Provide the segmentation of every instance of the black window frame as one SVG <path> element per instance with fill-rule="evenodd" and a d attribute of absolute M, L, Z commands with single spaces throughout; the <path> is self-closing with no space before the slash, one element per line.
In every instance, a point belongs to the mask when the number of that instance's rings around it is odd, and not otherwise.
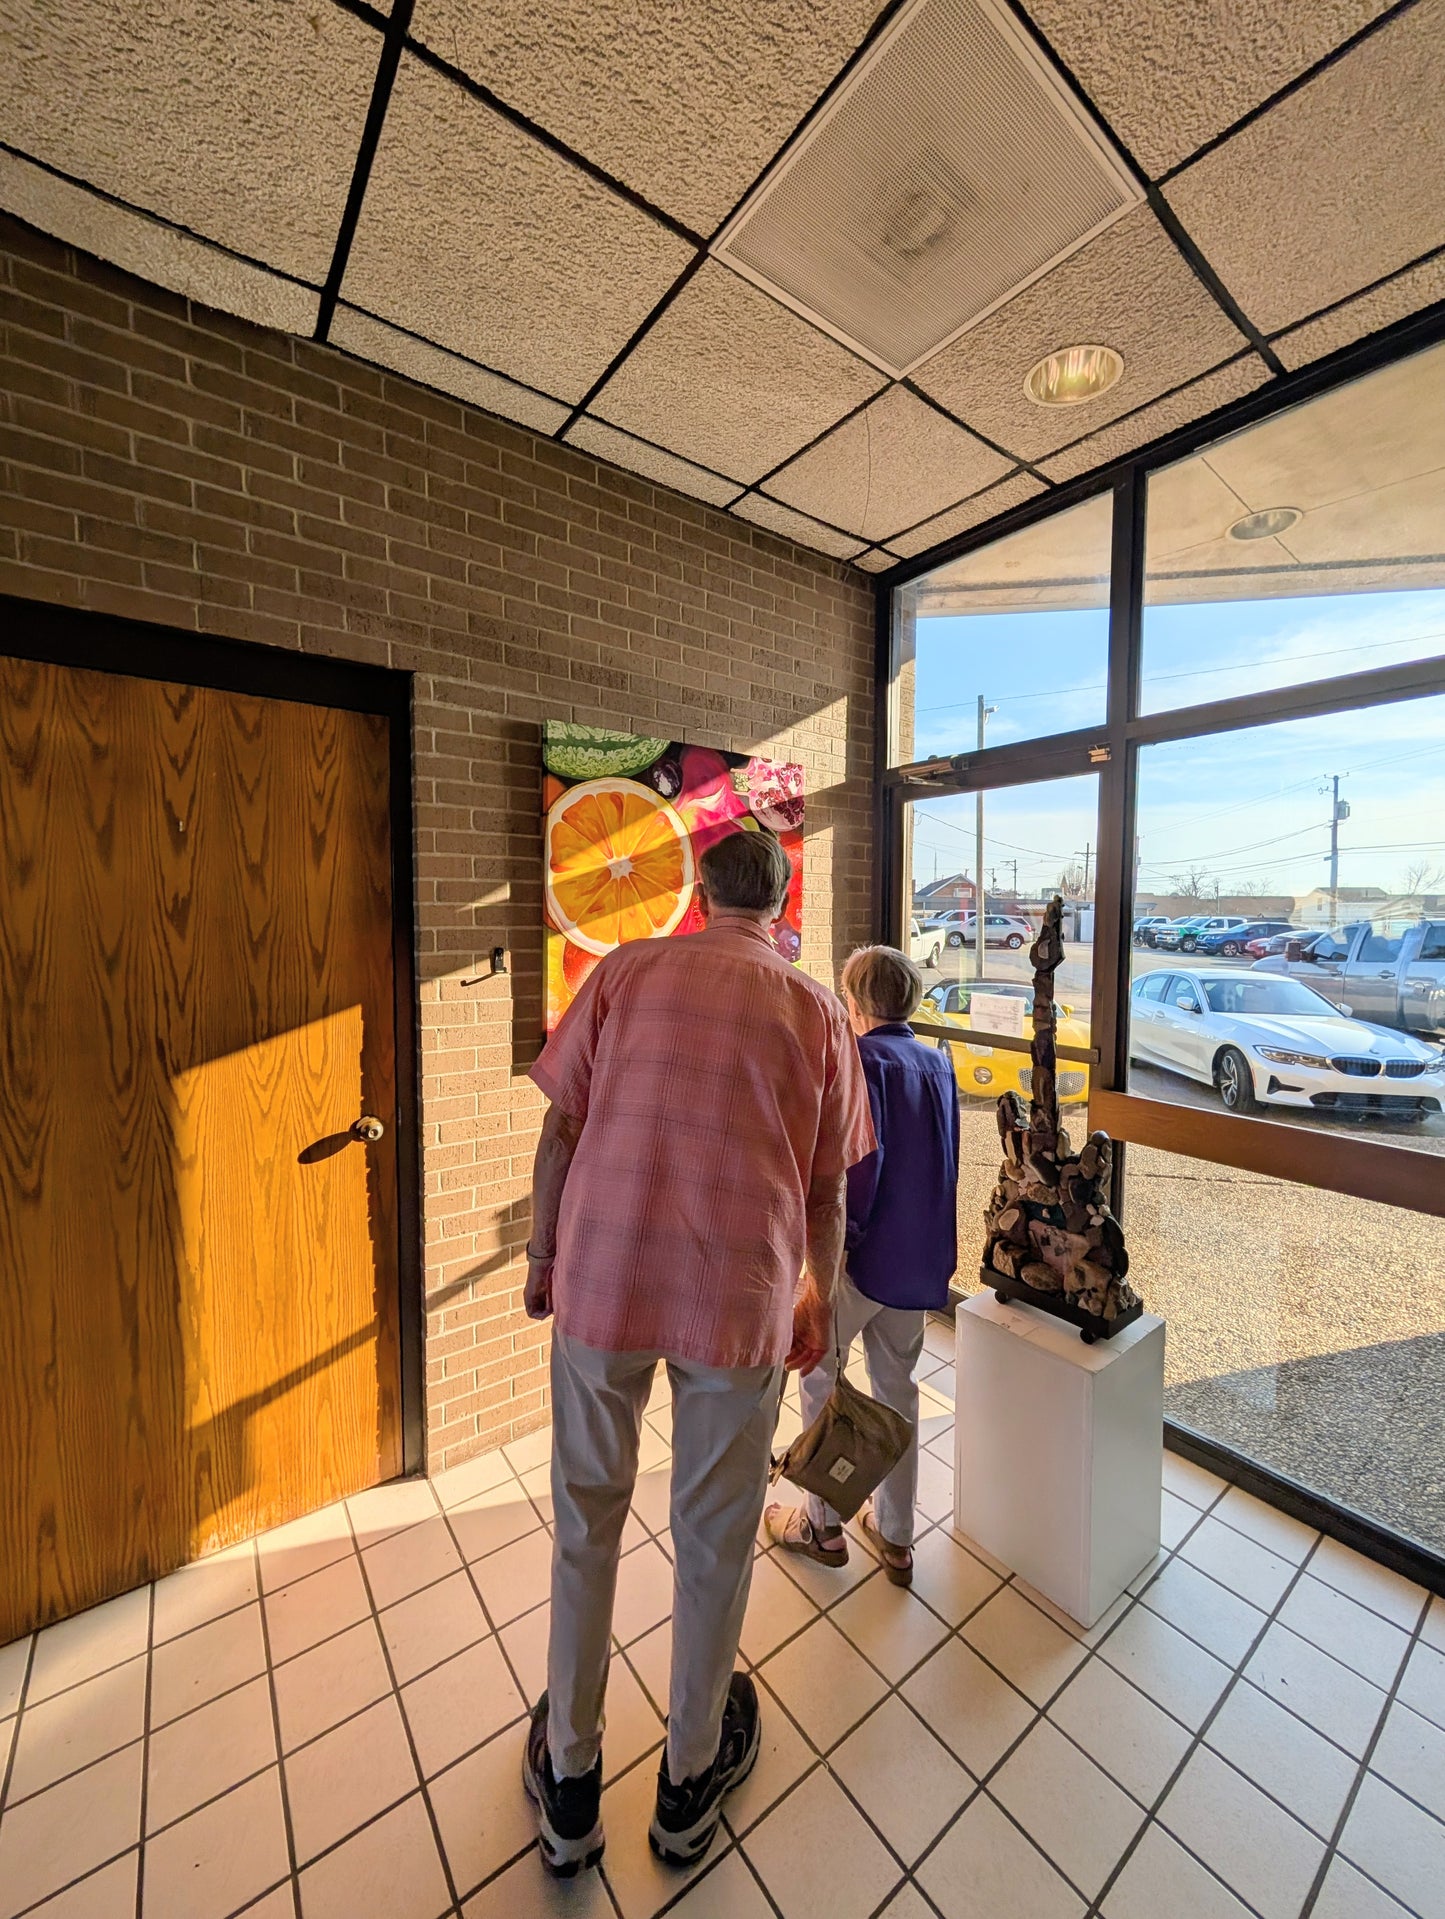
<path fill-rule="evenodd" d="M 1140 752 L 1147 746 L 1445 694 L 1445 654 L 1172 709 L 1142 713 L 1146 489 L 1151 475 L 1210 446 L 1445 341 L 1444 302 L 1317 362 L 1071 483 L 1061 485 L 876 577 L 875 924 L 878 938 L 897 942 L 905 906 L 906 813 L 914 802 L 1096 773 L 1100 777 L 1093 958 L 1094 1006 L 1091 1049 L 1090 1121 L 1115 1137 L 1115 1200 L 1127 1227 L 1128 1141 L 1146 1139 L 1162 1120 L 1167 1149 L 1445 1218 L 1445 1190 L 1437 1156 L 1392 1143 L 1332 1138 L 1266 1120 L 1163 1105 L 1128 1092 L 1128 1019 L 1135 904 L 1127 851 L 1134 844 Z M 1055 518 L 1104 493 L 1113 495 L 1106 718 L 1100 725 L 902 766 L 890 763 L 899 724 L 900 590 L 950 561 Z M 1166 1421 L 1166 1443 L 1438 1592 L 1445 1592 L 1445 1558 L 1212 1439 Z M 1000 1037 L 990 1043 L 1027 1051 L 1027 1042 Z"/>

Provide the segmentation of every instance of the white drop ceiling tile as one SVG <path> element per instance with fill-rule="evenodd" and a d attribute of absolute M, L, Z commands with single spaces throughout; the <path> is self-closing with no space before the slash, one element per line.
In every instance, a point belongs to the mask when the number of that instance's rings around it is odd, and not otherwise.
<path fill-rule="evenodd" d="M 1283 364 L 1292 369 L 1307 365 L 1445 298 L 1445 252 L 1392 277 L 1383 284 L 1344 302 L 1318 319 L 1306 322 L 1272 342 Z"/>
<path fill-rule="evenodd" d="M 902 557 L 913 557 L 946 540 L 986 522 L 1044 491 L 1044 483 L 1025 472 L 1017 473 L 906 533 L 894 536 L 889 544 Z"/>
<path fill-rule="evenodd" d="M 308 335 L 314 328 L 320 299 L 315 291 L 252 264 L 177 229 L 120 206 L 12 154 L 0 151 L 0 207 L 63 241 L 153 283 L 184 296 L 267 327 Z"/>
<path fill-rule="evenodd" d="M 1166 189 L 1167 197 L 1190 233 L 1252 321 L 1269 334 L 1281 330 L 1414 261 L 1445 242 L 1445 197 L 1438 189 L 1445 163 L 1445 0 L 1421 0 L 1257 120 L 1185 170 Z"/>
<path fill-rule="evenodd" d="M 871 542 L 882 540 L 1007 474 L 1012 463 L 901 386 L 892 388 L 838 427 L 766 482 L 766 491 L 798 509 L 842 527 Z"/>
<path fill-rule="evenodd" d="M 1127 147 L 1152 176 L 1176 165 L 1313 65 L 1394 3 L 1390 0 L 1194 0 L 1185 7 L 1170 0 L 1029 0 L 1029 13 Z"/>
<path fill-rule="evenodd" d="M 213 0 L 201 7 L 174 0 L 141 8 L 125 0 L 10 0 L 0 25 L 0 121 L 7 145 L 242 253 L 319 284 L 329 269 L 382 46 L 377 31 L 336 6 L 300 6 L 292 0 Z"/>
<path fill-rule="evenodd" d="M 411 55 L 401 63 L 344 279 L 345 299 L 529 386 L 575 401 L 588 389 L 693 255 L 687 243 Z"/>
<path fill-rule="evenodd" d="M 792 455 L 886 384 L 881 374 L 720 264 L 707 262 L 638 343 L 592 403 L 592 411 L 616 425 L 743 482 L 751 483 Z"/>
<path fill-rule="evenodd" d="M 566 441 L 608 462 L 690 496 L 718 506 L 726 506 L 739 496 L 739 485 L 660 448 L 651 445 L 589 416 L 582 416 L 566 434 Z"/>
<path fill-rule="evenodd" d="M 570 414 L 567 406 L 344 304 L 338 305 L 328 335 L 329 343 L 368 361 L 495 414 L 549 434 L 556 431 Z"/>
<path fill-rule="evenodd" d="M 879 10 L 880 0 L 710 0 L 706 6 L 659 6 L 656 0 L 596 0 L 588 6 L 537 7 L 534 0 L 418 0 L 413 29 L 417 38 L 612 175 L 700 233 L 710 233 L 752 184 L 863 40 Z"/>
<path fill-rule="evenodd" d="M 915 382 L 956 416 L 1021 459 L 1039 459 L 1239 352 L 1244 340 L 1190 268 L 1152 212 L 1143 207 L 1131 213 L 945 350 L 914 374 Z M 1109 345 L 1122 355 L 1125 371 L 1116 386 L 1094 400 L 1072 407 L 1041 407 L 1024 396 L 1024 377 L 1040 358 L 1065 346 L 1084 343 Z"/>
<path fill-rule="evenodd" d="M 1255 390 L 1269 380 L 1268 368 L 1251 352 L 1211 372 L 1059 454 L 1041 462 L 1041 469 L 1053 483 L 1077 477 L 1154 441 Z"/>
<path fill-rule="evenodd" d="M 862 551 L 863 543 L 818 522 L 781 504 L 754 494 L 747 494 L 730 509 L 737 516 L 803 545 L 845 560 L 853 559 Z"/>

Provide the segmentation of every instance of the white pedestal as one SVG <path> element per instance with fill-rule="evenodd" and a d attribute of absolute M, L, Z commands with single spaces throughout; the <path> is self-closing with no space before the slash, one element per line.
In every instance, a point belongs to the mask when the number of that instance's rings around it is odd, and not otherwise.
<path fill-rule="evenodd" d="M 991 1292 L 968 1298 L 957 1311 L 955 1518 L 960 1529 L 1084 1626 L 1091 1626 L 1160 1549 L 1164 1323 L 1147 1314 L 1110 1340 L 1086 1346 L 1075 1328 L 1024 1304 L 1001 1304 Z"/>

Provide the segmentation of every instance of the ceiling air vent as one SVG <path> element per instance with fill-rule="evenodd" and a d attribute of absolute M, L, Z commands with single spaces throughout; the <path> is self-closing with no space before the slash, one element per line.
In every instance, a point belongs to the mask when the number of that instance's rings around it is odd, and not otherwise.
<path fill-rule="evenodd" d="M 778 162 L 713 244 L 718 258 L 893 376 L 905 375 L 1098 233 L 1144 197 L 1120 159 L 1007 8 L 991 0 L 910 0 L 834 97 Z"/>

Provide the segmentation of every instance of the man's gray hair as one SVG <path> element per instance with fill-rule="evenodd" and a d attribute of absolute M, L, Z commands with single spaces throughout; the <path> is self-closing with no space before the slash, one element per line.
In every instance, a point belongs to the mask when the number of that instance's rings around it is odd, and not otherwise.
<path fill-rule="evenodd" d="M 775 917 L 782 911 L 791 877 L 791 864 L 777 839 L 767 830 L 739 830 L 728 833 L 703 852 L 699 863 L 702 885 L 710 903 L 715 907 L 759 913 L 766 912 Z"/>
<path fill-rule="evenodd" d="M 906 1021 L 917 1008 L 923 992 L 923 976 L 914 962 L 901 951 L 886 945 L 872 945 L 856 949 L 845 962 L 842 974 L 842 987 L 867 1017 L 893 1023 Z"/>

